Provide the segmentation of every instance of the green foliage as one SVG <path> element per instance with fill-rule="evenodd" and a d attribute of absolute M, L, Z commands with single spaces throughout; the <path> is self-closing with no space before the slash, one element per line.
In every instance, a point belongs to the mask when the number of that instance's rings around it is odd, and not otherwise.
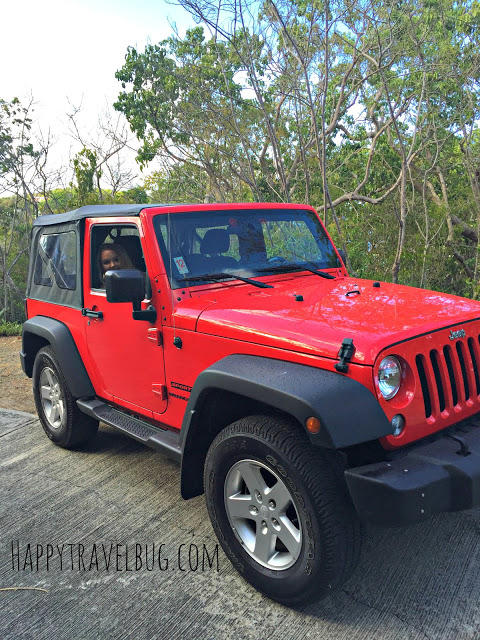
<path fill-rule="evenodd" d="M 161 140 L 154 135 L 171 135 L 175 138 L 179 136 L 172 125 L 172 114 L 179 95 L 178 80 L 175 73 L 175 63 L 167 57 L 163 42 L 159 45 L 147 45 L 144 53 L 139 53 L 131 46 L 128 50 L 124 66 L 115 74 L 117 79 L 121 81 L 123 88 L 131 84 L 131 91 L 121 93 L 114 107 L 125 115 L 132 130 L 143 143 L 143 147 L 139 150 L 138 159 L 142 167 L 155 157 L 161 146 Z"/>
<path fill-rule="evenodd" d="M 145 180 L 144 185 L 145 189 L 149 192 L 151 201 L 159 203 L 171 203 L 194 202 L 202 201 L 204 196 L 206 185 L 206 176 L 199 170 L 195 171 L 192 167 L 175 163 L 169 170 L 152 172 Z"/>
<path fill-rule="evenodd" d="M 125 191 L 120 191 L 115 194 L 115 202 L 119 204 L 126 204 L 130 203 L 141 204 L 146 204 L 150 201 L 147 193 L 144 187 L 137 186 L 132 188 Z"/>
<path fill-rule="evenodd" d="M 124 65 L 116 75 L 124 88 L 114 106 L 126 116 L 132 129 L 142 143 L 137 158 L 143 167 L 158 155 L 185 166 L 185 171 L 195 180 L 200 172 L 204 174 L 201 184 L 204 188 L 199 200 L 213 198 L 217 200 L 238 199 L 244 196 L 251 200 L 255 179 L 254 173 L 257 163 L 251 157 L 260 154 L 264 141 L 264 131 L 253 100 L 242 97 L 242 85 L 238 74 L 243 71 L 241 56 L 245 38 L 238 40 L 233 46 L 215 39 L 206 41 L 202 27 L 188 30 L 183 40 L 173 37 L 155 46 L 149 44 L 141 54 L 130 47 Z M 254 43 L 255 51 L 260 54 L 263 44 L 257 39 Z M 263 72 L 261 55 L 256 64 L 257 70 Z M 246 191 L 239 183 L 251 186 Z"/>
<path fill-rule="evenodd" d="M 9 273 L 0 283 L 0 309 L 7 306 L 9 317 L 21 318 L 21 300 L 28 259 L 28 236 L 32 219 L 39 213 L 57 213 L 88 204 L 167 202 L 279 201 L 306 202 L 322 209 L 330 196 L 338 224 L 333 221 L 331 207 L 326 211 L 329 229 L 337 243 L 345 243 L 355 275 L 388 280 L 398 276 L 399 281 L 479 298 L 480 254 L 477 234 L 480 230 L 480 9 L 480 0 L 422 0 L 355 2 L 312 0 L 269 0 L 262 3 L 225 4 L 220 27 L 216 3 L 191 1 L 190 10 L 212 29 L 212 37 L 200 26 L 141 50 L 129 47 L 123 67 L 115 74 L 122 88 L 114 107 L 125 116 L 138 141 L 138 161 L 143 168 L 158 159 L 161 165 L 141 185 L 121 191 L 102 187 L 102 172 L 109 173 L 100 147 L 82 149 L 73 160 L 74 179 L 69 189 L 49 190 L 34 177 L 43 155 L 32 140 L 31 106 L 0 100 L 0 181 L 11 197 L 0 201 L 0 268 Z"/>
<path fill-rule="evenodd" d="M 55 214 L 65 212 L 73 209 L 78 206 L 78 200 L 77 193 L 74 187 L 68 188 L 60 188 L 54 189 L 49 192 L 48 203 L 48 208 L 45 200 L 39 202 L 39 209 L 41 214 L 47 214 L 50 212 Z"/>
<path fill-rule="evenodd" d="M 77 197 L 79 205 L 89 204 L 93 204 L 95 200 L 95 189 L 100 179 L 102 174 L 101 170 L 97 167 L 97 156 L 95 152 L 87 148 L 83 148 L 75 157 L 73 161 L 74 172 L 77 184 Z"/>
<path fill-rule="evenodd" d="M 11 102 L 7 102 L 0 98 L 0 175 L 4 177 L 9 174 L 16 172 L 18 163 L 35 157 L 39 154 L 34 148 L 29 138 L 29 134 L 31 130 L 32 120 L 30 116 L 28 107 L 24 107 L 16 97 Z"/>
<path fill-rule="evenodd" d="M 456 218 L 473 230 L 480 229 L 480 195 L 475 192 L 475 170 L 479 161 L 476 126 L 480 119 L 480 12 L 478 0 L 461 0 L 453 5 L 446 0 L 346 4 L 342 1 L 325 4 L 318 0 L 270 1 L 259 6 L 257 17 L 238 7 L 225 8 L 237 29 L 220 28 L 209 41 L 200 26 L 189 31 L 183 39 L 171 38 L 140 53 L 130 49 L 125 66 L 117 74 L 124 88 L 116 105 L 126 116 L 142 145 L 138 156 L 144 164 L 159 156 L 168 168 L 152 175 L 145 185 L 154 200 L 177 202 L 211 200 L 307 201 L 321 208 L 325 201 L 322 161 L 326 163 L 326 179 L 339 223 L 330 229 L 336 241 L 345 240 L 355 274 L 391 280 L 395 255 L 399 256 L 399 280 L 409 284 L 432 287 L 465 295 L 476 295 L 473 283 L 480 271 L 477 247 L 451 220 Z M 213 5 L 190 3 L 193 13 L 217 25 Z"/>
<path fill-rule="evenodd" d="M 21 336 L 22 332 L 22 324 L 15 322 L 2 322 L 0 317 L 0 336 Z"/>
<path fill-rule="evenodd" d="M 29 238 L 32 221 L 38 213 L 38 203 L 35 194 L 41 181 L 41 167 L 46 158 L 45 150 L 35 146 L 32 136 L 32 102 L 26 106 L 22 105 L 16 97 L 10 103 L 0 99 L 0 195 L 6 195 L 0 201 L 0 313 L 3 321 L 24 320 L 23 303 L 28 262 Z"/>

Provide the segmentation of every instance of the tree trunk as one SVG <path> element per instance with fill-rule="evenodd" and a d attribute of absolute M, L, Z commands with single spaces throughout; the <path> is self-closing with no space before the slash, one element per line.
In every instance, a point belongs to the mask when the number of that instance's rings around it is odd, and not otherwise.
<path fill-rule="evenodd" d="M 396 253 L 392 269 L 392 279 L 393 283 L 398 283 L 398 278 L 403 250 L 405 242 L 406 220 L 407 213 L 406 202 L 406 163 L 403 159 L 402 166 L 402 173 L 400 185 L 400 218 L 399 223 L 400 227 L 398 235 L 398 239 Z"/>

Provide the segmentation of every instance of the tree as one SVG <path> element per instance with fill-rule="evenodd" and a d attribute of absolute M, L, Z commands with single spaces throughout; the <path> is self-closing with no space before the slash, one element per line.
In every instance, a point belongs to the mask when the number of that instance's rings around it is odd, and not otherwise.
<path fill-rule="evenodd" d="M 9 102 L 0 99 L 0 197 L 0 239 L 1 309 L 3 320 L 17 320 L 23 318 L 23 302 L 25 295 L 26 272 L 28 261 L 30 229 L 34 219 L 39 214 L 40 202 L 47 212 L 51 212 L 46 195 L 49 189 L 48 185 L 53 176 L 47 172 L 47 161 L 50 144 L 50 140 L 35 139 L 32 129 L 33 98 L 24 107 L 17 98 Z"/>
<path fill-rule="evenodd" d="M 93 135 L 86 136 L 82 133 L 81 122 L 81 107 L 72 106 L 72 110 L 68 115 L 71 137 L 82 148 L 75 156 L 73 160 L 73 167 L 79 204 L 97 202 L 102 203 L 114 199 L 117 193 L 132 186 L 136 176 L 126 161 L 126 155 L 130 150 L 130 137 L 125 120 L 118 114 L 114 115 L 107 109 L 99 119 L 97 130 Z"/>
<path fill-rule="evenodd" d="M 140 53 L 130 48 L 124 67 L 116 74 L 124 86 L 115 107 L 124 113 L 142 144 L 139 157 L 146 163 L 158 156 L 166 163 L 158 182 L 181 195 L 182 182 L 192 193 L 204 188 L 204 198 L 218 200 L 236 199 L 308 201 L 321 210 L 337 240 L 354 253 L 353 267 L 364 273 L 367 260 L 371 267 L 374 246 L 380 271 L 395 282 L 402 280 L 414 284 L 441 283 L 439 287 L 476 295 L 480 256 L 480 198 L 475 140 L 479 120 L 480 6 L 478 0 L 405 2 L 364 0 L 354 3 L 344 0 L 264 0 L 260 5 L 252 0 L 228 1 L 220 7 L 210 0 L 178 0 L 204 26 L 192 30 L 183 38 L 173 37 Z M 463 275 L 455 274 L 452 259 L 462 266 Z M 352 241 L 352 228 L 361 234 Z"/>

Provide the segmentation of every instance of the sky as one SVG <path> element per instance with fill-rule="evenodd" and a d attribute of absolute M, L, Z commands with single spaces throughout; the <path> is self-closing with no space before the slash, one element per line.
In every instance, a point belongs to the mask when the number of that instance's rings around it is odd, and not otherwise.
<path fill-rule="evenodd" d="M 181 35 L 196 23 L 183 9 L 159 0 L 41 0 L 10 0 L 2 5 L 2 22 L 4 26 L 0 40 L 0 98 L 8 101 L 16 97 L 26 103 L 31 95 L 35 102 L 35 119 L 45 135 L 49 129 L 56 140 L 53 157 L 60 163 L 69 157 L 72 141 L 68 133 L 66 113 L 81 105 L 80 123 L 85 135 L 94 134 L 98 117 L 108 105 L 112 105 L 122 87 L 115 77 L 115 71 L 122 67 L 128 46 L 134 46 L 142 51 L 148 42 L 155 43 L 173 34 L 171 23 L 175 23 Z"/>

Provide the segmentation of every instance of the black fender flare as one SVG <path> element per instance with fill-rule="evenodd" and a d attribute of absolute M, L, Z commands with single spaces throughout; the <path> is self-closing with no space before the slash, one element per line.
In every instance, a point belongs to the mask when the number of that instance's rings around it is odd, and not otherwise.
<path fill-rule="evenodd" d="M 198 418 L 208 393 L 217 390 L 232 392 L 240 396 L 263 404 L 290 415 L 297 420 L 304 430 L 313 446 L 336 450 L 377 439 L 392 433 L 392 426 L 374 395 L 362 384 L 342 374 L 301 364 L 257 356 L 240 354 L 225 357 L 212 365 L 199 374 L 190 395 L 181 430 L 182 463 L 181 480 L 182 496 L 187 497 L 198 494 L 198 473 L 202 474 L 206 451 L 204 442 L 208 429 Z M 310 416 L 320 419 L 321 427 L 317 434 L 310 433 L 306 428 L 306 421 Z"/>
<path fill-rule="evenodd" d="M 50 344 L 54 351 L 66 381 L 73 397 L 78 398 L 95 396 L 95 391 L 71 333 L 67 326 L 58 320 L 43 316 L 36 316 L 24 322 L 22 330 L 22 350 L 20 354 L 22 368 L 27 377 L 32 377 L 35 358 L 40 346 L 46 343 Z"/>

